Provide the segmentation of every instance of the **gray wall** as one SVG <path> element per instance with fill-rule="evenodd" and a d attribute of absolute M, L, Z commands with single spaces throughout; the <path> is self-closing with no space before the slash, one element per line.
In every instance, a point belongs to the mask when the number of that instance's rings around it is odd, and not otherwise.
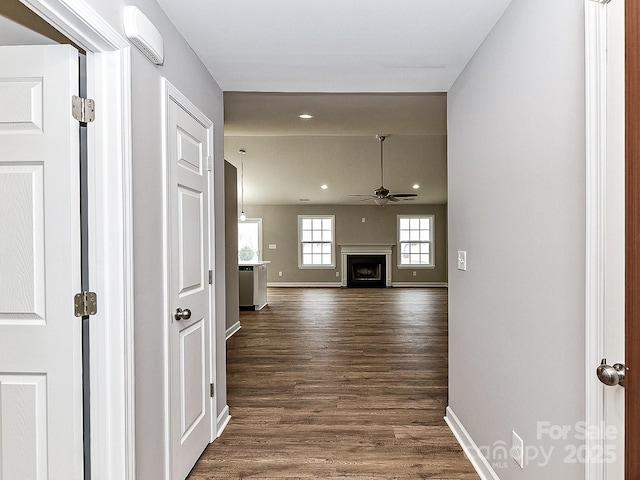
<path fill-rule="evenodd" d="M 225 275 L 227 288 L 226 293 L 226 329 L 228 329 L 236 324 L 239 320 L 239 292 L 238 287 L 239 283 L 238 260 L 238 219 L 237 196 L 237 168 L 225 160 L 224 166 L 225 178 L 225 224 L 226 252 Z"/>
<path fill-rule="evenodd" d="M 584 464 L 565 462 L 567 443 L 579 447 L 583 442 L 575 438 L 575 425 L 585 418 L 584 352 L 585 220 L 584 10 L 582 0 L 515 0 L 456 81 L 448 96 L 449 205 L 450 405 L 478 446 L 491 449 L 501 440 L 510 448 L 513 429 L 537 452 L 555 447 L 548 466 L 542 467 L 536 458 L 523 471 L 509 458 L 506 468 L 495 468 L 501 479 L 584 479 Z M 537 421 L 571 427 L 566 441 L 551 441 L 547 435 L 537 436 Z M 467 250 L 467 272 L 456 270 L 456 251 Z"/>
<path fill-rule="evenodd" d="M 435 214 L 435 268 L 427 269 L 397 269 L 396 250 L 394 246 L 392 281 L 397 282 L 436 282 L 441 283 L 447 281 L 447 218 L 446 205 L 419 205 L 403 204 L 380 207 L 376 205 L 311 205 L 277 206 L 245 206 L 245 212 L 248 218 L 263 218 L 263 259 L 273 262 L 268 266 L 268 282 L 292 283 L 305 282 L 317 283 L 340 282 L 340 277 L 336 277 L 336 273 L 341 273 L 340 243 L 382 243 L 397 244 L 397 214 Z M 298 269 L 298 224 L 297 215 L 335 215 L 336 269 Z M 277 250 L 269 250 L 269 244 L 277 244 Z M 283 271 L 283 277 L 278 276 L 279 271 Z M 412 271 L 416 271 L 416 277 L 412 276 Z M 366 219 L 364 224 L 362 218 Z"/>
<path fill-rule="evenodd" d="M 125 5 L 137 5 L 163 35 L 165 52 L 165 66 L 154 66 L 136 48 L 132 47 L 132 126 L 134 235 L 135 311 L 136 439 L 136 476 L 141 479 L 164 479 L 165 462 L 164 433 L 166 419 L 164 409 L 164 346 L 163 323 L 167 317 L 162 305 L 163 291 L 162 268 L 163 262 L 162 239 L 162 144 L 161 77 L 165 77 L 214 122 L 214 190 L 212 210 L 215 217 L 215 278 L 216 364 L 218 380 L 217 408 L 219 412 L 226 406 L 225 321 L 225 267 L 224 209 L 223 116 L 223 98 L 221 89 L 154 0 L 114 0 L 107 2 L 100 0 L 86 1 L 123 35 L 122 14 Z"/>

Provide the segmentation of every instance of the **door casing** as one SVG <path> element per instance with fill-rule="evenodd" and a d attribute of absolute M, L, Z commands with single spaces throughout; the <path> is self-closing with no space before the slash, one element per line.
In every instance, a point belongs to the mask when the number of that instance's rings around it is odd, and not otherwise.
<path fill-rule="evenodd" d="M 607 321 L 623 323 L 623 319 L 606 319 L 606 308 L 607 214 L 607 74 L 607 4 L 594 0 L 585 0 L 585 62 L 586 150 L 586 229 L 585 314 L 585 396 L 586 428 L 593 432 L 601 432 L 599 435 L 586 435 L 584 448 L 590 460 L 585 463 L 585 480 L 605 480 L 607 464 L 598 460 L 606 449 L 606 437 L 602 432 L 602 426 L 606 425 L 604 388 L 622 388 L 618 387 L 604 387 L 596 377 L 595 370 L 607 353 L 606 335 Z M 622 362 L 622 358 L 607 358 L 611 363 Z M 616 452 L 618 462 L 622 462 L 621 452 Z"/>
<path fill-rule="evenodd" d="M 89 263 L 91 288 L 99 293 L 97 315 L 92 317 L 92 327 L 89 341 L 91 350 L 91 385 L 92 477 L 110 480 L 135 479 L 133 308 L 131 153 L 131 94 L 130 43 L 85 2 L 65 0 L 19 0 L 87 52 L 87 95 L 96 101 L 99 111 L 96 121 L 88 126 L 88 183 L 93 186 L 89 193 Z M 109 321 L 116 317 L 120 322 Z"/>

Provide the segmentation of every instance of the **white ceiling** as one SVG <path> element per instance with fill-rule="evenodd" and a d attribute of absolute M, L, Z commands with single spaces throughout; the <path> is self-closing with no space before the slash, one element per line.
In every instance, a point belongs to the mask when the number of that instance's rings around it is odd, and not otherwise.
<path fill-rule="evenodd" d="M 157 0 L 207 67 L 224 91 L 301 92 L 443 92 L 448 90 L 468 61 L 512 0 L 314 0 Z"/>
<path fill-rule="evenodd" d="M 441 93 L 405 94 L 276 94 L 227 92 L 225 96 L 225 158 L 241 169 L 241 149 L 247 150 L 244 158 L 245 204 L 296 204 L 307 198 L 311 204 L 357 204 L 359 199 L 347 196 L 352 193 L 367 194 L 380 186 L 380 145 L 374 136 L 378 133 L 389 135 L 384 144 L 385 186 L 395 193 L 418 193 L 418 197 L 410 202 L 442 204 L 446 202 L 446 95 Z M 302 112 L 313 113 L 314 119 L 304 120 L 297 117 Z M 421 186 L 417 191 L 411 187 L 416 183 Z M 321 189 L 323 183 L 330 188 Z"/>
<path fill-rule="evenodd" d="M 240 148 L 246 149 L 244 204 L 297 204 L 304 198 L 315 204 L 358 204 L 348 193 L 370 193 L 380 185 L 379 146 L 375 134 L 391 134 L 385 142 L 385 187 L 396 193 L 414 192 L 413 183 L 421 185 L 414 203 L 446 203 L 446 98 L 445 94 L 512 0 L 322 0 L 157 0 L 225 92 L 225 158 L 240 167 Z M 310 112 L 315 118 L 303 122 L 296 115 Z M 321 191 L 323 182 L 330 188 Z"/>

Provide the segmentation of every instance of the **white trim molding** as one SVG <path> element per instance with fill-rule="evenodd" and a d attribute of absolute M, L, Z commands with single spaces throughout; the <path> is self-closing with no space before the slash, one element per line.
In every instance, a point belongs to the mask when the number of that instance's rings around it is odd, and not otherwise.
<path fill-rule="evenodd" d="M 228 328 L 226 330 L 225 340 L 227 340 L 241 329 L 241 325 L 239 320 L 235 324 Z"/>
<path fill-rule="evenodd" d="M 216 422 L 216 438 L 221 436 L 224 430 L 232 418 L 230 414 L 229 406 L 226 404 L 222 411 L 218 416 Z"/>
<path fill-rule="evenodd" d="M 342 271 L 341 284 L 342 287 L 347 287 L 348 272 L 347 271 L 347 259 L 348 255 L 385 255 L 385 271 L 386 275 L 385 280 L 385 286 L 388 287 L 392 286 L 392 262 L 391 257 L 394 244 L 371 244 L 340 244 L 341 250 L 341 273 Z"/>
<path fill-rule="evenodd" d="M 392 287 L 401 288 L 408 288 L 412 287 L 419 288 L 448 288 L 448 283 L 444 282 L 392 282 Z"/>
<path fill-rule="evenodd" d="M 120 34 L 84 0 L 19 0 L 27 7 L 87 52 L 88 95 L 96 100 L 98 115 L 95 122 L 88 125 L 89 141 L 88 158 L 89 206 L 89 255 L 90 287 L 98 293 L 100 308 L 93 320 L 90 332 L 91 432 L 91 477 L 109 480 L 135 480 L 135 427 L 133 307 L 133 244 L 131 164 L 131 66 L 129 42 Z"/>
<path fill-rule="evenodd" d="M 480 449 L 474 441 L 468 432 L 450 407 L 448 406 L 446 409 L 445 421 L 461 446 L 466 456 L 482 480 L 500 480 L 498 476 L 482 453 Z"/>
<path fill-rule="evenodd" d="M 325 287 L 332 288 L 339 288 L 342 286 L 341 283 L 333 282 L 268 282 L 266 287 L 271 287 L 302 288 L 321 288 Z"/>
<path fill-rule="evenodd" d="M 607 96 L 607 71 L 606 58 L 607 36 L 607 9 L 605 3 L 591 0 L 585 0 L 585 83 L 586 97 L 585 101 L 586 113 L 586 248 L 585 295 L 586 299 L 585 312 L 585 374 L 586 396 L 585 400 L 586 428 L 598 429 L 604 423 L 604 388 L 595 375 L 595 370 L 604 354 L 605 269 L 606 185 L 606 147 L 607 131 L 606 118 Z M 585 464 L 585 480 L 604 480 L 606 463 L 592 463 Z M 585 442 L 586 452 L 601 451 L 603 439 L 591 438 L 587 434 Z"/>

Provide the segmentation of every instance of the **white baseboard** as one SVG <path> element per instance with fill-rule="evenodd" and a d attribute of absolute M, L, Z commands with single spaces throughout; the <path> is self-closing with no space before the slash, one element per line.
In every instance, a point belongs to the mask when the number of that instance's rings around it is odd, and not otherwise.
<path fill-rule="evenodd" d="M 482 480 L 500 480 L 498 476 L 480 450 L 451 408 L 447 406 L 444 419 L 458 441 L 467 457 Z"/>
<path fill-rule="evenodd" d="M 226 330 L 226 333 L 225 340 L 227 340 L 233 335 L 241 329 L 241 325 L 239 320 L 237 322 Z"/>
<path fill-rule="evenodd" d="M 268 282 L 267 287 L 281 287 L 302 288 L 306 287 L 311 288 L 325 287 L 336 288 L 342 287 L 342 284 L 338 282 Z M 430 288 L 448 288 L 448 283 L 444 282 L 392 282 L 391 287 L 407 287 Z"/>
<path fill-rule="evenodd" d="M 229 406 L 226 404 L 223 410 L 217 418 L 216 426 L 217 432 L 216 437 L 220 437 L 227 425 L 231 419 L 231 416 L 229 412 Z"/>

